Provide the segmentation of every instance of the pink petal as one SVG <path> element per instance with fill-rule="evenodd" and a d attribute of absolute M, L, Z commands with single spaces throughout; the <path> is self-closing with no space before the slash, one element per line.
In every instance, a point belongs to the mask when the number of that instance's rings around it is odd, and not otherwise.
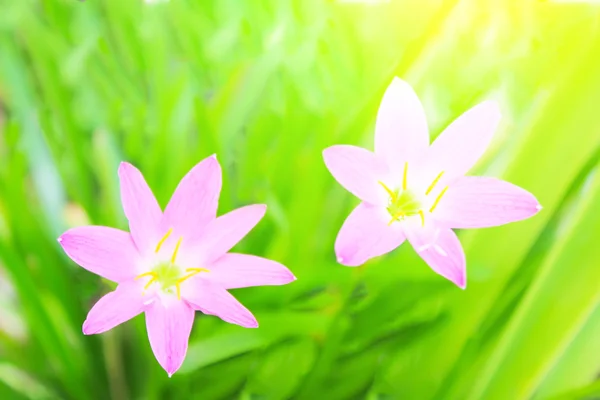
<path fill-rule="evenodd" d="M 529 192 L 513 184 L 495 178 L 477 177 L 464 177 L 459 179 L 451 185 L 440 202 L 433 215 L 439 223 L 451 228 L 478 228 L 496 226 L 528 218 L 536 214 L 541 208 L 536 198 Z"/>
<path fill-rule="evenodd" d="M 98 334 L 109 330 L 122 323 L 127 321 L 141 313 L 144 309 L 142 293 L 142 286 L 136 282 L 130 281 L 119 284 L 116 290 L 105 295 L 94 305 L 88 314 L 82 328 L 84 335 Z"/>
<path fill-rule="evenodd" d="M 140 255 L 129 233 L 117 229 L 100 226 L 85 226 L 71 229 L 64 233 L 58 240 L 66 253 L 72 260 L 87 270 L 107 279 L 118 282 L 133 278 L 137 275 L 137 267 L 140 262 Z"/>
<path fill-rule="evenodd" d="M 362 200 L 374 204 L 384 204 L 387 200 L 387 195 L 378 182 L 386 177 L 388 173 L 388 169 L 383 159 L 378 158 L 374 153 L 362 148 L 348 145 L 336 145 L 328 148 L 323 151 L 323 155 L 325 163 L 330 172 L 339 183 L 350 192 Z"/>
<path fill-rule="evenodd" d="M 409 84 L 395 77 L 385 92 L 378 112 L 375 130 L 375 153 L 383 157 L 392 171 L 400 177 L 403 170 L 404 164 L 417 158 L 429 147 L 429 135 L 425 112 L 419 99 Z"/>
<path fill-rule="evenodd" d="M 247 235 L 262 218 L 266 211 L 266 205 L 258 204 L 239 208 L 219 217 L 211 222 L 206 229 L 206 233 L 202 238 L 198 248 L 198 252 L 203 255 L 203 262 L 209 263 L 224 255 L 228 251 Z"/>
<path fill-rule="evenodd" d="M 183 237 L 187 240 L 199 237 L 208 223 L 215 219 L 222 182 L 220 166 L 215 156 L 210 156 L 199 163 L 182 179 L 166 207 L 163 218 L 163 226 L 165 231 L 172 227 L 174 231 L 173 237 Z"/>
<path fill-rule="evenodd" d="M 464 290 L 466 286 L 466 262 L 463 249 L 455 233 L 450 228 L 441 228 L 432 223 L 428 223 L 423 227 L 419 224 L 406 224 L 404 230 L 409 241 L 419 255 L 435 272 L 448 279 Z"/>
<path fill-rule="evenodd" d="M 146 311 L 146 323 L 149 340 L 153 352 L 157 360 L 170 377 L 179 369 L 185 358 L 188 346 L 189 339 L 194 320 L 195 312 L 186 302 L 177 300 L 169 301 L 165 302 L 158 300 L 152 303 Z"/>
<path fill-rule="evenodd" d="M 217 316 L 227 322 L 239 325 L 248 328 L 258 328 L 258 323 L 250 311 L 246 308 L 226 290 L 216 284 L 212 283 L 205 278 L 200 277 L 187 280 L 188 284 L 182 286 L 182 297 L 195 309 L 207 314 Z"/>
<path fill-rule="evenodd" d="M 385 208 L 371 205 L 365 203 L 361 203 L 354 209 L 345 221 L 338 234 L 335 244 L 335 251 L 339 262 L 344 265 L 349 266 L 358 266 L 364 263 L 371 258 L 387 253 L 395 249 L 405 240 L 405 236 L 402 231 L 400 224 L 396 223 L 389 225 L 391 218 Z"/>
<path fill-rule="evenodd" d="M 427 163 L 427 176 L 423 178 L 430 183 L 441 171 L 445 172 L 438 184 L 438 188 L 467 173 L 483 154 L 487 148 L 499 123 L 501 116 L 498 104 L 493 101 L 485 101 L 467 111 L 459 117 L 446 128 L 434 142 L 425 156 Z"/>
<path fill-rule="evenodd" d="M 283 285 L 293 281 L 297 278 L 286 267 L 279 263 L 271 260 L 251 255 L 232 253 L 228 253 L 221 257 L 209 266 L 210 271 L 205 277 L 211 281 L 226 289 L 230 289 L 254 286 L 271 285 Z"/>
<path fill-rule="evenodd" d="M 129 163 L 121 162 L 118 172 L 120 181 L 121 198 L 125 215 L 128 218 L 131 235 L 140 253 L 144 254 L 154 248 L 162 236 L 159 231 L 160 223 L 162 216 L 162 212 L 151 190 L 148 186 L 143 176 L 139 170 Z"/>

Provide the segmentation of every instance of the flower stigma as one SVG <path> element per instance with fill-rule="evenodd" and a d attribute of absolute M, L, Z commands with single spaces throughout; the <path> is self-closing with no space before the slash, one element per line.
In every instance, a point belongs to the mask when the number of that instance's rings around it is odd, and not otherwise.
<path fill-rule="evenodd" d="M 169 262 L 161 262 L 150 271 L 141 274 L 135 277 L 136 280 L 146 277 L 151 277 L 144 287 L 145 291 L 154 283 L 159 283 L 162 290 L 168 293 L 173 293 L 172 287 L 175 287 L 178 300 L 181 300 L 181 290 L 180 286 L 183 282 L 201 272 L 211 272 L 207 269 L 203 268 L 189 268 L 185 269 L 186 274 L 182 274 L 182 269 L 176 265 L 176 258 L 183 239 L 181 236 L 177 242 L 173 253 Z M 159 252 L 162 246 L 172 233 L 171 227 L 156 246 L 155 253 Z"/>

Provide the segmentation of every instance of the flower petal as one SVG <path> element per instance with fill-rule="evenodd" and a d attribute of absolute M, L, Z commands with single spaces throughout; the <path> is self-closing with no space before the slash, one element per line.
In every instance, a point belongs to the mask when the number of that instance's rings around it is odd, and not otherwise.
<path fill-rule="evenodd" d="M 536 198 L 529 192 L 508 182 L 493 178 L 479 177 L 464 177 L 459 179 L 450 186 L 433 215 L 440 224 L 450 228 L 478 228 L 496 226 L 528 218 L 536 214 L 541 208 Z"/>
<path fill-rule="evenodd" d="M 189 279 L 182 287 L 182 297 L 195 309 L 207 314 L 217 316 L 227 322 L 239 325 L 248 328 L 254 328 L 258 327 L 258 323 L 250 311 L 246 308 L 225 289 L 213 283 L 199 276 Z"/>
<path fill-rule="evenodd" d="M 427 223 L 423 228 L 420 223 L 404 224 L 404 230 L 409 241 L 419 255 L 435 272 L 451 281 L 464 290 L 466 286 L 466 261 L 464 252 L 461 244 L 457 236 L 451 229 L 438 227 L 433 223 Z"/>
<path fill-rule="evenodd" d="M 140 262 L 140 255 L 129 233 L 117 229 L 100 226 L 84 226 L 70 229 L 57 239 L 66 253 L 72 260 L 87 270 L 107 279 L 118 282 L 133 278 L 137 275 L 137 267 Z"/>
<path fill-rule="evenodd" d="M 344 188 L 362 200 L 374 204 L 379 204 L 383 205 L 387 200 L 386 194 L 378 182 L 386 177 L 388 173 L 388 169 L 383 159 L 378 158 L 374 153 L 362 148 L 348 145 L 336 145 L 328 148 L 323 151 L 324 162 L 332 175 Z"/>
<path fill-rule="evenodd" d="M 173 228 L 175 237 L 196 238 L 202 234 L 207 224 L 216 218 L 219 197 L 222 183 L 221 168 L 215 156 L 210 156 L 199 163 L 182 179 L 166 207 L 163 218 L 163 229 Z"/>
<path fill-rule="evenodd" d="M 405 236 L 399 224 L 397 223 L 389 224 L 391 218 L 384 208 L 370 205 L 365 203 L 360 203 L 348 216 L 338 234 L 335 245 L 335 250 L 338 261 L 342 264 L 348 266 L 357 266 L 361 265 L 371 258 L 387 253 L 395 249 L 405 240 Z"/>
<path fill-rule="evenodd" d="M 149 340 L 153 352 L 157 360 L 170 377 L 179 369 L 184 360 L 187 351 L 189 338 L 193 324 L 195 312 L 186 302 L 177 300 L 165 302 L 158 300 L 152 303 L 146 311 L 146 323 Z"/>
<path fill-rule="evenodd" d="M 430 183 L 440 172 L 445 171 L 437 186 L 445 185 L 467 173 L 483 154 L 487 148 L 499 123 L 501 116 L 498 104 L 493 101 L 485 101 L 472 108 L 460 116 L 446 128 L 434 142 L 424 157 L 427 173 L 424 179 Z"/>
<path fill-rule="evenodd" d="M 152 192 L 140 171 L 132 165 L 123 161 L 119 167 L 118 173 L 119 175 L 121 196 L 124 212 L 129 222 L 131 235 L 140 253 L 145 254 L 153 249 L 161 236 L 159 231 L 162 212 Z"/>
<path fill-rule="evenodd" d="M 98 334 L 109 330 L 122 323 L 127 321 L 141 313 L 144 309 L 141 285 L 137 282 L 130 281 L 119 284 L 116 290 L 105 295 L 94 305 L 88 314 L 82 328 L 84 335 Z"/>
<path fill-rule="evenodd" d="M 429 135 L 425 112 L 419 98 L 409 84 L 398 78 L 394 78 L 384 94 L 377 116 L 375 131 L 375 153 L 383 157 L 392 171 L 399 176 L 402 172 L 405 162 L 409 162 L 419 157 L 429 147 Z"/>
<path fill-rule="evenodd" d="M 206 228 L 206 233 L 203 237 L 194 251 L 201 254 L 202 262 L 208 264 L 222 256 L 247 235 L 262 218 L 266 211 L 266 205 L 258 204 L 239 208 L 221 216 L 211 222 Z"/>
<path fill-rule="evenodd" d="M 289 269 L 275 261 L 251 255 L 232 253 L 228 253 L 221 257 L 209 266 L 210 271 L 205 277 L 211 281 L 226 289 L 240 288 L 253 286 L 274 285 L 281 285 L 289 283 L 296 279 Z"/>

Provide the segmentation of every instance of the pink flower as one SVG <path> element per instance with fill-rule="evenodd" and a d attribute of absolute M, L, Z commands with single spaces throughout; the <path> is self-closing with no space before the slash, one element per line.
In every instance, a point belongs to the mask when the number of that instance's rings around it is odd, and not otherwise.
<path fill-rule="evenodd" d="M 497 103 L 487 101 L 475 106 L 451 123 L 433 144 L 429 145 L 428 127 L 423 107 L 413 90 L 405 81 L 395 78 L 385 93 L 378 112 L 375 130 L 375 152 L 349 145 L 338 145 L 327 148 L 323 153 L 326 166 L 338 182 L 362 201 L 346 219 L 336 239 L 335 250 L 339 262 L 348 266 L 359 266 L 371 258 L 393 251 L 407 239 L 422 258 L 436 272 L 464 289 L 466 285 L 466 264 L 464 251 L 452 228 L 478 228 L 496 226 L 531 217 L 542 209 L 535 197 L 524 189 L 495 178 L 464 176 L 485 151 L 500 120 L 500 112 Z"/>
<path fill-rule="evenodd" d="M 227 252 L 247 234 L 265 214 L 266 205 L 253 205 L 240 208 L 217 218 L 216 214 L 221 186 L 221 168 L 215 156 L 211 156 L 196 165 L 181 181 L 163 213 L 140 171 L 130 164 L 122 162 L 119 168 L 122 202 L 125 214 L 129 221 L 130 233 L 109 227 L 93 226 L 73 228 L 62 235 L 58 240 L 69 257 L 84 268 L 118 284 L 116 290 L 102 297 L 91 309 L 82 327 L 85 335 L 105 332 L 143 312 L 145 316 L 150 345 L 158 361 L 170 376 L 179 369 L 185 357 L 196 310 L 219 317 L 225 321 L 250 328 L 259 327 L 255 317 L 226 290 L 230 289 L 263 285 L 280 285 L 295 281 L 294 275 L 284 266 L 274 261 L 254 256 Z"/>

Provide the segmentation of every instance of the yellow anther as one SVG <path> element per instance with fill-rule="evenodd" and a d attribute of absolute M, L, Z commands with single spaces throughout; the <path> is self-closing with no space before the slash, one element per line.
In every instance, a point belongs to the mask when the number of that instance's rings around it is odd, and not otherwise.
<path fill-rule="evenodd" d="M 406 216 L 404 212 L 400 212 L 392 216 L 392 218 L 388 224 L 388 226 L 389 226 L 399 218 Z"/>
<path fill-rule="evenodd" d="M 425 222 L 425 216 L 423 210 L 419 210 L 419 214 L 421 218 L 422 226 L 424 226 Z"/>
<path fill-rule="evenodd" d="M 428 211 L 433 212 L 436 207 L 443 196 L 447 190 L 448 188 L 448 186 L 446 186 L 440 193 L 437 197 L 434 203 L 430 209 L 430 210 Z"/>
<path fill-rule="evenodd" d="M 396 193 L 393 191 L 381 181 L 378 181 L 379 184 L 384 188 L 391 198 L 391 202 L 394 203 L 396 200 Z"/>
<path fill-rule="evenodd" d="M 427 190 L 425 194 L 427 195 L 433 190 L 435 186 L 439 181 L 443 175 L 444 174 L 444 170 L 437 175 L 437 176 Z"/>
<path fill-rule="evenodd" d="M 135 277 L 134 280 L 137 280 L 147 276 L 151 276 L 152 278 L 148 281 L 144 287 L 144 290 L 148 289 L 152 283 L 154 283 L 158 278 L 158 274 L 155 272 L 146 272 Z"/>
<path fill-rule="evenodd" d="M 407 176 L 408 162 L 405 162 L 403 176 L 403 190 L 407 190 Z"/>
<path fill-rule="evenodd" d="M 180 282 L 178 282 L 180 281 L 176 282 L 175 287 L 176 285 L 177 296 L 178 300 L 181 300 L 181 295 Z"/>
<path fill-rule="evenodd" d="M 150 271 L 152 272 L 149 272 L 143 273 L 135 277 L 134 280 L 137 280 L 147 276 L 153 276 L 151 277 L 156 278 L 158 273 Z"/>
<path fill-rule="evenodd" d="M 158 243 L 155 250 L 155 254 L 159 252 L 161 247 L 168 238 L 172 233 L 173 229 L 171 227 Z"/>
<path fill-rule="evenodd" d="M 210 272 L 210 270 L 203 268 L 187 268 L 186 271 L 191 271 L 196 273 L 205 272 Z"/>
<path fill-rule="evenodd" d="M 183 282 L 199 273 L 200 272 L 197 272 L 193 273 L 186 275 L 181 278 L 177 280 L 177 284 L 183 283 Z"/>
<path fill-rule="evenodd" d="M 173 254 L 171 258 L 171 264 L 175 264 L 176 259 L 178 251 L 182 241 L 183 237 L 180 237 L 175 247 Z"/>
<path fill-rule="evenodd" d="M 188 274 L 177 280 L 175 284 L 177 292 L 177 296 L 179 300 L 181 300 L 180 285 L 182 283 L 186 280 L 192 277 L 201 272 L 211 272 L 207 269 L 203 268 L 189 268 L 185 270 L 188 271 L 192 271 L 192 273 Z"/>
<path fill-rule="evenodd" d="M 154 283 L 157 279 L 157 277 L 154 277 L 144 286 L 144 290 L 147 290 L 153 282 Z"/>

